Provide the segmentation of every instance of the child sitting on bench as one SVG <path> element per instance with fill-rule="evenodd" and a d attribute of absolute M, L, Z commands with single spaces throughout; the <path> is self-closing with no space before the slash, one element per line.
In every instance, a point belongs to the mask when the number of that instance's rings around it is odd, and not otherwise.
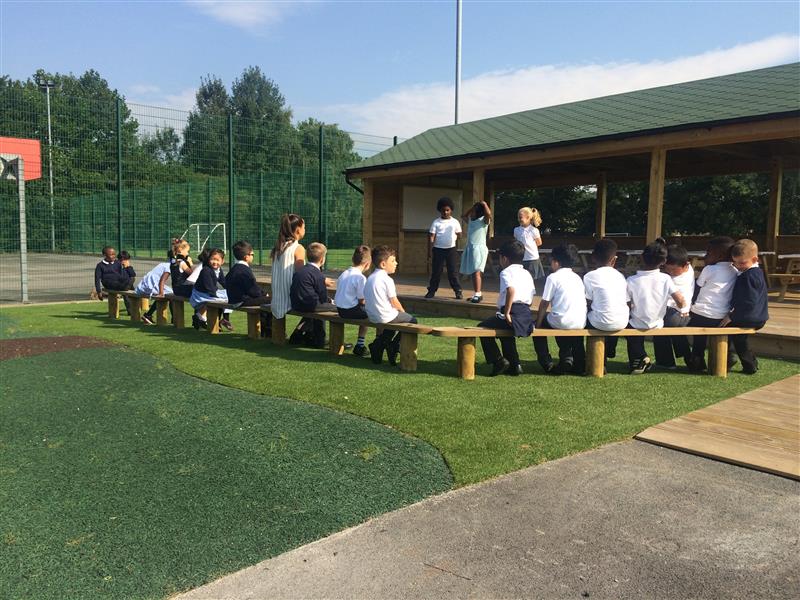
<path fill-rule="evenodd" d="M 667 256 L 666 263 L 662 268 L 665 273 L 670 275 L 677 288 L 682 294 L 686 303 L 683 309 L 679 309 L 672 297 L 668 299 L 666 312 L 664 318 L 664 328 L 688 326 L 690 319 L 690 303 L 694 294 L 695 282 L 694 271 L 686 249 L 678 245 L 667 246 Z M 687 335 L 676 335 L 674 336 L 654 336 L 653 341 L 656 366 L 671 370 L 676 369 L 676 358 L 681 358 L 688 364 L 690 360 L 691 350 Z"/>
<path fill-rule="evenodd" d="M 135 292 L 139 295 L 148 297 L 152 300 L 155 297 L 163 297 L 165 293 L 173 294 L 171 287 L 166 285 L 166 281 L 170 276 L 170 261 L 160 263 L 146 274 L 135 288 Z M 147 325 L 154 325 L 153 315 L 157 308 L 157 303 L 153 301 L 147 312 L 141 316 L 141 321 Z M 172 260 L 172 251 L 168 251 L 168 259 Z"/>
<path fill-rule="evenodd" d="M 205 303 L 216 301 L 229 302 L 225 288 L 225 275 L 221 268 L 224 262 L 225 252 L 219 248 L 214 248 L 209 253 L 207 258 L 204 262 L 196 283 L 195 284 L 190 299 L 190 303 L 197 311 L 193 316 L 193 327 L 197 329 L 207 327 Z M 232 309 L 224 309 L 220 325 L 230 332 L 234 329 L 229 319 Z"/>
<path fill-rule="evenodd" d="M 226 277 L 226 289 L 228 297 L 228 301 L 232 304 L 240 306 L 259 306 L 270 303 L 270 297 L 257 284 L 251 266 L 254 255 L 252 245 L 245 241 L 237 241 L 233 247 L 233 254 L 236 262 L 230 269 Z M 271 313 L 261 313 L 261 337 L 271 337 Z"/>
<path fill-rule="evenodd" d="M 133 290 L 136 273 L 130 263 L 130 256 L 125 250 L 121 251 L 118 260 L 115 248 L 111 246 L 107 246 L 102 249 L 103 259 L 96 265 L 94 277 L 96 294 L 99 300 L 105 299 L 102 289 L 118 291 Z M 123 296 L 126 311 L 130 314 L 128 297 Z"/>
<path fill-rule="evenodd" d="M 592 259 L 597 268 L 587 273 L 583 279 L 588 310 L 587 319 L 590 327 L 603 331 L 618 331 L 627 328 L 629 317 L 629 310 L 627 302 L 627 284 L 624 276 L 615 268 L 618 247 L 614 240 L 604 238 L 596 241 L 592 254 Z M 606 336 L 605 341 L 605 353 L 604 362 L 609 358 L 615 358 L 618 340 L 618 336 Z"/>
<path fill-rule="evenodd" d="M 352 257 L 352 266 L 342 273 L 338 278 L 334 300 L 339 316 L 349 319 L 369 319 L 364 307 L 364 289 L 367 279 L 363 273 L 371 267 L 371 249 L 365 245 L 360 245 L 355 250 Z M 367 325 L 359 325 L 357 342 L 352 353 L 362 357 L 369 354 L 365 344 Z"/>
<path fill-rule="evenodd" d="M 307 264 L 294 272 L 290 289 L 290 297 L 292 309 L 299 312 L 315 312 L 334 311 L 336 307 L 328 296 L 326 279 L 321 270 L 326 258 L 327 248 L 323 244 L 316 242 L 309 245 L 307 252 Z M 323 320 L 303 318 L 295 331 L 290 337 L 289 343 L 305 343 L 309 346 L 317 348 L 323 348 L 325 344 L 325 330 Z"/>

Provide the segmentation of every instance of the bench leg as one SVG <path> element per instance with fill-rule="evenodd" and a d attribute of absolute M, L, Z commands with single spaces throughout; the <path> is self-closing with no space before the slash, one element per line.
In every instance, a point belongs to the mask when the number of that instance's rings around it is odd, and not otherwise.
<path fill-rule="evenodd" d="M 114 293 L 109 293 L 108 298 L 108 314 L 109 318 L 114 319 L 119 319 L 119 295 Z"/>
<path fill-rule="evenodd" d="M 150 307 L 150 302 L 148 298 L 141 298 L 140 301 L 140 310 L 142 315 L 148 311 Z"/>
<path fill-rule="evenodd" d="M 165 300 L 156 300 L 157 305 L 156 312 L 156 322 L 158 326 L 165 326 L 168 322 L 169 302 Z M 181 305 L 181 311 L 182 309 L 182 302 Z"/>
<path fill-rule="evenodd" d="M 344 323 L 329 322 L 329 345 L 330 355 L 339 356 L 344 353 L 344 344 L 345 334 Z"/>
<path fill-rule="evenodd" d="M 787 293 L 789 283 L 787 282 L 781 281 L 780 284 L 780 290 L 778 300 L 780 302 L 784 301 L 786 293 Z"/>
<path fill-rule="evenodd" d="M 272 342 L 277 345 L 286 345 L 286 317 L 279 319 L 273 318 L 272 323 Z"/>
<path fill-rule="evenodd" d="M 461 379 L 472 380 L 475 378 L 475 371 L 476 337 L 460 337 L 458 340 L 457 362 L 458 366 L 458 375 Z"/>
<path fill-rule="evenodd" d="M 587 372 L 590 376 L 600 378 L 604 377 L 605 361 L 605 336 L 589 336 L 587 339 Z"/>
<path fill-rule="evenodd" d="M 142 315 L 141 306 L 141 298 L 134 297 L 129 299 L 130 315 L 130 320 L 137 322 L 141 321 L 141 313 Z"/>
<path fill-rule="evenodd" d="M 218 334 L 220 331 L 220 323 L 222 311 L 221 309 L 214 307 L 208 307 L 208 305 L 206 309 L 207 323 L 207 329 L 210 334 Z"/>
<path fill-rule="evenodd" d="M 710 348 L 709 355 L 709 370 L 712 375 L 723 378 L 727 378 L 728 339 L 728 335 L 715 335 L 709 337 L 709 344 Z"/>
<path fill-rule="evenodd" d="M 418 334 L 409 332 L 401 332 L 400 343 L 400 370 L 412 372 L 417 370 L 417 364 Z"/>
<path fill-rule="evenodd" d="M 184 301 L 170 301 L 173 317 L 174 325 L 177 329 L 181 329 L 185 328 L 185 324 Z"/>
<path fill-rule="evenodd" d="M 247 312 L 247 318 L 248 338 L 257 340 L 261 338 L 261 319 L 260 313 L 254 312 Z"/>

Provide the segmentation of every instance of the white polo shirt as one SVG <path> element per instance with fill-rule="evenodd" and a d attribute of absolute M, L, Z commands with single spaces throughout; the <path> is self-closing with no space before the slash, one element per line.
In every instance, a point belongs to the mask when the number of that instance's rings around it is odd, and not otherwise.
<path fill-rule="evenodd" d="M 436 218 L 432 223 L 429 232 L 435 236 L 433 247 L 443 249 L 448 249 L 456 246 L 457 234 L 462 233 L 461 225 L 457 219 L 451 217 L 448 219 Z"/>
<path fill-rule="evenodd" d="M 376 268 L 367 280 L 364 287 L 365 309 L 370 321 L 376 323 L 387 323 L 395 319 L 400 312 L 390 304 L 390 299 L 397 296 L 395 284 L 391 277 L 382 269 Z"/>
<path fill-rule="evenodd" d="M 542 296 L 542 300 L 551 302 L 550 311 L 547 316 L 549 324 L 556 329 L 580 329 L 585 327 L 587 314 L 584 285 L 580 277 L 569 268 L 562 267 L 547 277 Z"/>
<path fill-rule="evenodd" d="M 684 273 L 676 277 L 672 277 L 673 281 L 678 289 L 684 297 L 686 304 L 680 313 L 687 316 L 689 313 L 695 286 L 695 275 L 692 266 L 688 264 L 688 270 Z M 667 307 L 678 310 L 676 302 L 670 297 L 667 303 Z"/>
<path fill-rule="evenodd" d="M 609 266 L 604 266 L 589 272 L 583 278 L 586 299 L 591 301 L 591 308 L 587 316 L 589 321 L 593 326 L 603 330 L 613 331 L 626 328 L 629 321 L 629 309 L 627 303 L 627 283 L 624 276 L 617 270 Z"/>
<path fill-rule="evenodd" d="M 507 289 L 510 287 L 514 289 L 514 303 L 523 303 L 528 305 L 532 304 L 535 292 L 533 280 L 529 272 L 520 264 L 511 264 L 500 272 L 500 286 L 498 300 L 498 309 L 502 312 L 505 307 L 507 296 Z"/>
<path fill-rule="evenodd" d="M 678 290 L 671 277 L 657 269 L 651 270 L 638 271 L 627 279 L 627 289 L 628 299 L 631 303 L 629 323 L 633 327 L 639 329 L 651 329 L 662 328 L 664 324 L 663 318 L 666 312 L 668 298 Z"/>
<path fill-rule="evenodd" d="M 335 292 L 334 302 L 337 307 L 345 309 L 353 308 L 360 303 L 358 301 L 364 299 L 364 288 L 367 280 L 362 271 L 354 266 L 349 268 L 341 274 L 337 280 L 336 293 Z"/>
<path fill-rule="evenodd" d="M 540 257 L 536 240 L 541 238 L 539 230 L 532 225 L 526 227 L 518 226 L 514 229 L 514 238 L 518 241 L 522 243 L 525 249 L 523 260 L 538 260 Z"/>
<path fill-rule="evenodd" d="M 720 262 L 713 265 L 705 266 L 695 284 L 700 288 L 697 299 L 692 306 L 691 312 L 713 319 L 722 319 L 730 312 L 733 289 L 738 273 L 731 262 Z"/>

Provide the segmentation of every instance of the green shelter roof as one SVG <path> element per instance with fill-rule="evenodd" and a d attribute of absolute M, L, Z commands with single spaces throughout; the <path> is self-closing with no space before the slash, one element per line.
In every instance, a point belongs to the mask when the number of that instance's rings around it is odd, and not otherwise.
<path fill-rule="evenodd" d="M 447 159 L 489 155 L 559 145 L 563 145 L 701 126 L 775 117 L 800 112 L 800 62 L 779 66 L 608 96 L 531 110 L 455 125 L 433 128 L 350 167 L 349 172 L 387 168 Z"/>

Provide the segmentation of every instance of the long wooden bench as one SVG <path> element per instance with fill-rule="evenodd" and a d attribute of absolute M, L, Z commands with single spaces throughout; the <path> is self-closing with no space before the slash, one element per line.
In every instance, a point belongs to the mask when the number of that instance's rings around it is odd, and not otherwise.
<path fill-rule="evenodd" d="M 727 377 L 727 362 L 728 336 L 734 334 L 755 334 L 755 329 L 733 328 L 680 327 L 649 330 L 626 329 L 614 332 L 609 332 L 592 329 L 569 330 L 535 329 L 530 337 L 587 337 L 586 366 L 588 375 L 599 378 L 604 377 L 605 337 L 613 337 L 695 335 L 709 335 L 709 370 L 711 374 L 720 377 Z M 432 335 L 440 337 L 457 338 L 457 370 L 459 378 L 471 380 L 475 378 L 476 339 L 482 337 L 513 337 L 513 332 L 509 330 L 474 327 L 438 327 L 433 329 Z"/>

